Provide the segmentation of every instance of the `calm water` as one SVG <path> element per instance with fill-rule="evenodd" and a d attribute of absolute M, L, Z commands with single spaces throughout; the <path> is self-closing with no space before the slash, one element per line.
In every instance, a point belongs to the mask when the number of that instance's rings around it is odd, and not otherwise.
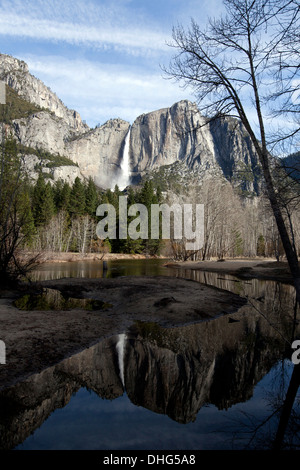
<path fill-rule="evenodd" d="M 56 365 L 1 394 L 0 448 L 21 449 L 56 449 L 167 450 L 269 449 L 277 432 L 281 427 L 280 417 L 287 390 L 292 380 L 294 366 L 290 360 L 291 352 L 289 345 L 293 338 L 299 337 L 299 327 L 294 321 L 295 293 L 291 286 L 271 281 L 241 281 L 231 276 L 165 268 L 163 260 L 110 261 L 106 277 L 128 275 L 156 275 L 181 276 L 232 291 L 248 298 L 248 304 L 235 314 L 195 325 L 166 329 L 153 324 L 135 325 L 124 333 L 104 340 L 92 347 Z M 102 263 L 94 262 L 51 264 L 41 266 L 35 274 L 36 279 L 52 279 L 64 277 L 103 277 Z M 284 448 L 299 448 L 299 394 L 292 399 L 292 412 L 288 412 L 289 423 L 284 433 Z"/>

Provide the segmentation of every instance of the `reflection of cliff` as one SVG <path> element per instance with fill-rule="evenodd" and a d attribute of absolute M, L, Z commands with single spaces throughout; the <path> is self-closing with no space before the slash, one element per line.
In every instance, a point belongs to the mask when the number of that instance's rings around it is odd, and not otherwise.
<path fill-rule="evenodd" d="M 53 410 L 65 407 L 69 401 L 71 397 L 79 388 L 77 383 L 71 380 L 67 380 L 55 372 L 54 367 L 32 378 L 31 380 L 20 386 L 3 393 L 0 397 L 0 450 L 10 449 L 21 443 L 36 429 L 41 426 L 49 416 Z"/>
<path fill-rule="evenodd" d="M 164 329 L 152 324 L 139 324 L 135 329 L 135 337 L 128 341 L 126 361 L 126 391 L 133 403 L 146 407 L 156 412 L 164 413 L 179 422 L 188 422 L 194 420 L 200 408 L 207 403 L 215 404 L 220 409 L 225 409 L 236 403 L 248 400 L 251 396 L 255 385 L 269 370 L 279 357 L 281 357 L 293 335 L 293 312 L 295 296 L 293 287 L 274 282 L 263 282 L 255 280 L 246 283 L 236 280 L 231 276 L 191 271 L 192 278 L 204 282 L 198 276 L 206 276 L 205 282 L 223 289 L 228 289 L 250 299 L 250 305 L 245 306 L 238 312 L 230 317 L 226 316 L 210 322 L 173 329 Z"/>
<path fill-rule="evenodd" d="M 164 331 L 160 328 L 152 333 L 151 326 L 141 325 L 136 337 L 128 341 L 126 356 L 126 376 L 125 381 L 126 391 L 132 402 L 150 409 L 155 412 L 167 414 L 171 418 L 182 423 L 193 421 L 202 406 L 209 403 L 214 404 L 220 409 L 229 407 L 235 403 L 247 400 L 251 397 L 255 384 L 265 375 L 284 349 L 282 342 L 274 334 L 273 329 L 260 318 L 243 317 L 241 313 L 237 322 L 229 322 L 227 317 L 195 326 Z"/>
<path fill-rule="evenodd" d="M 82 387 L 92 389 L 100 396 L 107 399 L 113 399 L 123 394 L 123 388 L 119 376 L 117 355 L 115 349 L 116 340 L 111 338 L 72 357 L 63 361 L 55 366 L 47 369 L 41 373 L 33 376 L 17 385 L 6 390 L 0 394 L 0 449 L 7 449 L 12 448 L 21 443 L 36 429 L 42 424 L 55 409 L 65 407 L 73 395 Z"/>
<path fill-rule="evenodd" d="M 245 306 L 234 314 L 198 324 L 175 328 L 163 328 L 154 323 L 136 322 L 126 334 L 110 338 L 52 367 L 1 393 L 0 398 L 0 448 L 12 448 L 23 441 L 31 433 L 57 408 L 65 406 L 76 391 L 83 386 L 93 390 L 102 398 L 113 399 L 123 394 L 125 388 L 127 395 L 134 404 L 147 408 L 157 413 L 162 413 L 179 422 L 186 423 L 195 420 L 199 410 L 203 405 L 211 403 L 222 409 L 250 398 L 255 385 L 268 371 L 275 362 L 283 356 L 286 346 L 284 338 L 290 335 L 289 313 L 292 307 L 293 296 L 287 295 L 289 286 L 283 287 L 281 301 L 276 300 L 274 310 L 269 310 L 272 303 L 274 307 L 274 295 L 277 284 L 263 283 L 264 291 L 267 297 L 262 306 L 262 314 Z M 124 388 L 122 382 L 124 372 Z"/>

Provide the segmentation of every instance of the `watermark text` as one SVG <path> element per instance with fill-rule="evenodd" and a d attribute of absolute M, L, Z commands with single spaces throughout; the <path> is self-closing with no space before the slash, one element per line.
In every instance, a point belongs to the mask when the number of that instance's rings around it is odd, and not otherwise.
<path fill-rule="evenodd" d="M 6 347 L 4 341 L 0 340 L 0 364 L 6 364 Z"/>
<path fill-rule="evenodd" d="M 292 355 L 291 359 L 293 363 L 293 364 L 298 365 L 300 362 L 300 340 L 294 340 L 292 344 L 292 349 L 296 349 L 295 350 Z"/>
<path fill-rule="evenodd" d="M 153 240 L 166 239 L 185 240 L 185 249 L 195 251 L 199 250 L 203 247 L 204 239 L 204 204 L 174 204 L 170 206 L 164 203 L 160 204 L 151 204 L 150 214 L 145 205 L 138 203 L 132 205 L 128 207 L 126 196 L 119 196 L 118 219 L 117 225 L 117 212 L 114 206 L 108 203 L 99 205 L 96 212 L 96 216 L 103 217 L 97 225 L 96 231 L 97 235 L 100 239 L 125 239 L 129 236 L 131 239 L 135 240 L 140 238 L 144 240 L 149 238 Z"/>

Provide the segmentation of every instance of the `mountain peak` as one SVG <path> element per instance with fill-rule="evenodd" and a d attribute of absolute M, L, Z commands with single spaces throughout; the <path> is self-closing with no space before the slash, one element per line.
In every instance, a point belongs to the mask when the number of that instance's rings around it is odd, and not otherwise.
<path fill-rule="evenodd" d="M 0 53 L 0 69 L 3 68 L 17 71 L 22 72 L 29 73 L 29 69 L 27 63 L 26 65 L 25 61 L 21 60 L 9 55 Z"/>
<path fill-rule="evenodd" d="M 21 98 L 41 108 L 47 109 L 58 117 L 67 122 L 74 132 L 78 132 L 80 133 L 87 130 L 88 126 L 82 122 L 81 118 L 78 112 L 68 109 L 62 102 L 55 93 L 40 80 L 30 73 L 28 65 L 23 61 L 5 54 L 0 54 L 0 80 L 4 81 L 9 86 L 18 93 Z"/>
<path fill-rule="evenodd" d="M 254 173 L 257 166 L 257 156 L 249 139 L 240 125 L 232 125 L 228 120 L 210 124 L 201 114 L 196 104 L 188 100 L 181 100 L 168 107 L 138 116 L 132 125 L 120 118 L 111 119 L 101 126 L 92 129 L 83 123 L 78 112 L 68 109 L 51 89 L 30 73 L 27 64 L 23 61 L 4 54 L 0 54 L 0 77 L 24 102 L 19 101 L 14 97 L 18 113 L 11 117 L 9 123 L 12 133 L 24 150 L 37 159 L 37 151 L 41 150 L 49 154 L 65 157 L 78 165 L 82 178 L 92 177 L 100 187 L 113 187 L 121 172 L 125 146 L 125 139 L 130 128 L 130 139 L 126 148 L 128 165 L 127 171 L 131 174 L 132 180 L 137 182 L 143 176 L 157 170 L 161 167 L 180 164 L 197 175 L 200 184 L 204 176 L 209 174 L 215 177 L 224 177 L 231 181 L 236 174 L 240 174 L 240 168 Z M 254 177 L 254 182 L 246 182 L 245 187 L 248 192 L 257 191 L 257 183 Z M 45 165 L 40 161 L 40 166 L 45 173 Z M 26 101 L 33 105 L 26 107 Z"/>

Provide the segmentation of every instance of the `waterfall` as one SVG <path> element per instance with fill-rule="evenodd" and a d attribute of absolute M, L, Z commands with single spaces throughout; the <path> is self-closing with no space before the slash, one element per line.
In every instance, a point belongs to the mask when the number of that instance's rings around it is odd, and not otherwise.
<path fill-rule="evenodd" d="M 131 129 L 130 126 L 127 134 L 125 138 L 125 140 L 123 152 L 123 156 L 121 164 L 121 173 L 120 177 L 118 181 L 118 185 L 121 191 L 122 190 L 124 189 L 129 185 L 130 181 L 130 163 L 129 159 L 130 141 L 130 137 Z"/>
<path fill-rule="evenodd" d="M 124 388 L 125 388 L 124 369 L 124 354 L 126 339 L 126 334 L 120 334 L 118 337 L 118 341 L 116 347 L 116 348 L 118 355 L 118 361 L 119 365 L 120 377 L 121 380 Z"/>

